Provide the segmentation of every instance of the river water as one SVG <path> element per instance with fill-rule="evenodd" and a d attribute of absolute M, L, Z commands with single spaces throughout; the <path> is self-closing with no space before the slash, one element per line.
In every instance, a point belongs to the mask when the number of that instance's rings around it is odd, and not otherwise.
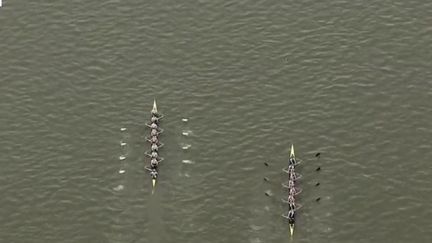
<path fill-rule="evenodd" d="M 6 1 L 0 12 L 0 242 L 35 243 L 97 242 L 126 243 L 313 242 L 353 243 L 374 242 L 432 242 L 431 176 L 432 138 L 432 2 L 423 0 L 341 1 L 140 1 L 136 0 L 84 1 Z M 295 145 L 297 157 L 303 162 L 297 167 L 303 178 L 298 182 L 303 191 L 297 199 L 303 206 L 298 212 L 294 237 L 290 240 L 287 222 L 280 215 L 288 209 L 279 200 L 287 195 L 280 185 L 287 180 L 281 169 L 287 165 L 291 142 Z M 151 195 L 151 179 L 143 167 L 149 162 L 144 154 L 150 147 L 144 140 L 148 132 L 144 125 L 149 118 L 154 97 L 164 115 L 161 153 L 164 159 L 155 193 Z"/>

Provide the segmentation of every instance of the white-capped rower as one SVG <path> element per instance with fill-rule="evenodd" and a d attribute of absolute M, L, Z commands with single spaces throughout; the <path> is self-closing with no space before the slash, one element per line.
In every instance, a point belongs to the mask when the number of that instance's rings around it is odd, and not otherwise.
<path fill-rule="evenodd" d="M 159 141 L 157 136 L 153 136 L 149 139 L 148 140 L 149 142 L 153 144 L 154 143 L 155 144 L 159 144 Z"/>
<path fill-rule="evenodd" d="M 158 136 L 159 133 L 156 129 L 152 129 L 150 135 L 153 136 Z"/>
<path fill-rule="evenodd" d="M 151 118 L 151 122 L 154 123 L 158 123 L 159 122 L 159 118 L 156 116 L 152 116 Z"/>
<path fill-rule="evenodd" d="M 158 129 L 158 125 L 157 124 L 153 122 L 152 124 L 151 122 L 150 128 L 153 129 Z"/>
<path fill-rule="evenodd" d="M 158 152 L 156 151 L 152 151 L 150 155 L 151 158 L 156 158 L 156 160 L 159 156 L 158 157 Z"/>
<path fill-rule="evenodd" d="M 158 147 L 159 148 L 157 144 L 153 143 L 151 146 L 151 150 L 154 151 L 158 151 Z"/>
<path fill-rule="evenodd" d="M 157 168 L 157 167 L 159 163 L 159 162 L 156 158 L 152 158 L 150 162 L 151 168 Z"/>

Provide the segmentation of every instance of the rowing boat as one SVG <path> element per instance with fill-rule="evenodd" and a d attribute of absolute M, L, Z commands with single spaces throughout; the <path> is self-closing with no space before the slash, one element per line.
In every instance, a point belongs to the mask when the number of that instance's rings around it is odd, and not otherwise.
<path fill-rule="evenodd" d="M 153 106 L 151 112 L 153 117 L 154 116 L 158 114 L 158 113 L 156 101 L 154 98 Z M 156 183 L 157 179 L 156 181 L 156 178 L 152 178 L 152 194 L 153 194 L 155 189 Z"/>
<path fill-rule="evenodd" d="M 292 143 L 290 154 L 290 162 L 293 161 L 294 161 L 294 166 L 295 164 L 295 156 L 294 147 Z M 290 231 L 290 236 L 292 237 L 294 233 L 294 223 L 295 223 L 293 220 L 292 223 L 291 221 L 289 225 Z M 294 217 L 295 215 L 295 210 L 294 212 Z"/>

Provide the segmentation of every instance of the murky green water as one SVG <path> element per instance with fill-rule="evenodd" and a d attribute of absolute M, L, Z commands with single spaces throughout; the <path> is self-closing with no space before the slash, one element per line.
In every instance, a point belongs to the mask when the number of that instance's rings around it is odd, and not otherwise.
<path fill-rule="evenodd" d="M 377 1 L 368 3 L 349 1 L 185 1 L 35 1 L 4 1 L 0 13 L 0 182 L 0 242 L 36 243 L 95 242 L 129 243 L 212 242 L 313 242 L 354 243 L 373 242 L 432 242 L 431 180 L 432 88 L 432 3 L 428 1 Z M 294 238 L 289 240 L 287 223 L 280 216 L 286 209 L 279 200 L 286 194 L 280 185 L 285 179 L 281 169 L 286 165 L 290 143 L 295 143 L 297 156 L 304 162 L 298 168 L 302 176 L 299 203 L 304 206 L 299 212 Z M 143 166 L 149 162 L 143 153 L 150 148 L 144 139 L 148 131 L 143 124 L 148 120 L 153 98 L 157 98 L 160 111 L 165 114 L 162 156 L 166 158 L 160 169 L 160 178 L 155 194 L 151 197 L 151 181 Z M 317 151 L 322 153 L 319 162 L 313 157 Z M 264 191 L 271 192 L 272 197 L 264 197 Z M 263 176 L 269 177 L 270 183 L 263 182 Z M 120 141 L 128 145 L 121 149 Z"/>

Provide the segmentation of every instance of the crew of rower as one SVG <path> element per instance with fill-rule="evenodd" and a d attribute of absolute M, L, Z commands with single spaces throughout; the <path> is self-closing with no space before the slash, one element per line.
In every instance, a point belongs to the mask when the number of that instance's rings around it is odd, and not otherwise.
<path fill-rule="evenodd" d="M 288 196 L 288 200 L 284 200 L 284 202 L 288 203 L 289 209 L 288 213 L 283 216 L 288 219 L 290 225 L 294 225 L 295 221 L 295 213 L 296 209 L 298 209 L 296 206 L 295 199 L 295 195 L 297 195 L 300 191 L 297 190 L 295 186 L 295 181 L 298 177 L 298 176 L 295 172 L 295 166 L 297 163 L 295 159 L 296 158 L 290 158 L 289 161 L 289 165 L 287 170 L 285 171 L 288 173 L 289 177 L 288 183 L 288 187 L 287 187 L 289 192 Z"/>
<path fill-rule="evenodd" d="M 151 145 L 151 153 L 147 154 L 150 158 L 150 167 L 145 167 L 149 172 L 152 178 L 153 179 L 157 179 L 158 175 L 158 169 L 159 163 L 164 159 L 160 157 L 158 152 L 160 148 L 164 145 L 163 144 L 159 142 L 159 140 L 158 135 L 164 131 L 159 127 L 159 121 L 162 117 L 163 116 L 156 111 L 152 110 L 151 115 L 151 124 L 146 124 L 151 130 L 150 134 L 150 138 L 146 139 Z"/>

